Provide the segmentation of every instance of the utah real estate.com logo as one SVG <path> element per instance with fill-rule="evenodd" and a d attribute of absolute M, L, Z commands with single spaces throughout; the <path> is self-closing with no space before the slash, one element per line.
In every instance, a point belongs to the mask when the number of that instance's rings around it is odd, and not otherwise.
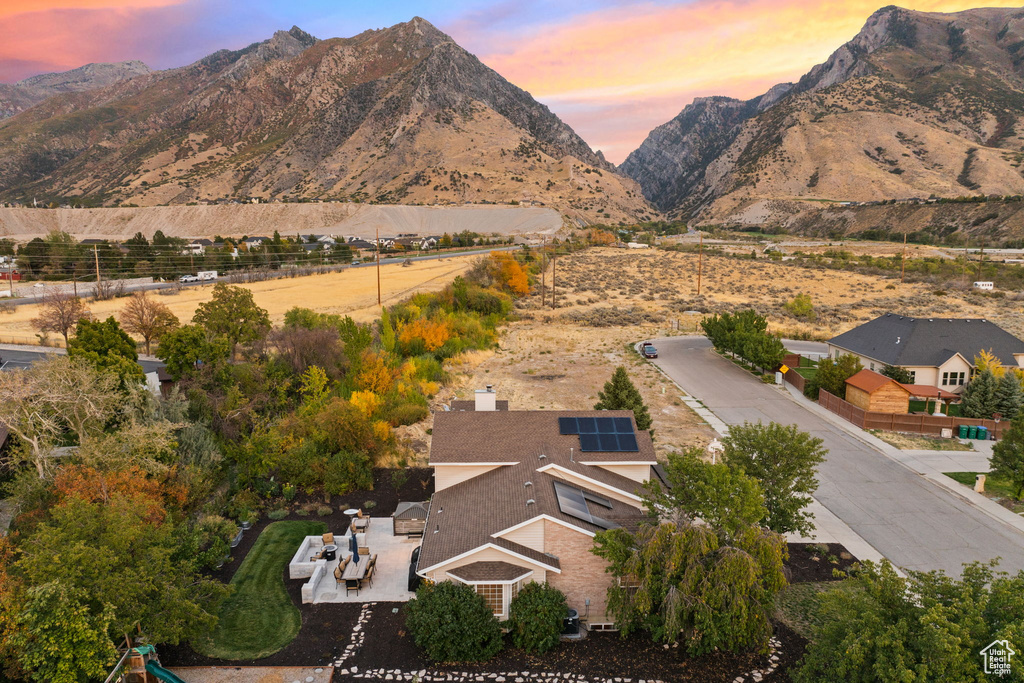
<path fill-rule="evenodd" d="M 984 673 L 1002 677 L 1011 673 L 1011 657 L 1016 654 L 1011 648 L 1009 641 L 1005 640 L 996 640 L 980 651 L 980 653 L 984 661 Z"/>

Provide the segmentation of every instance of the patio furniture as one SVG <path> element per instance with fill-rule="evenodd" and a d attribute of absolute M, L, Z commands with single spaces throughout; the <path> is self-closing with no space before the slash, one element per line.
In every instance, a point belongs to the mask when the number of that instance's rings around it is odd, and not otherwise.
<path fill-rule="evenodd" d="M 366 531 L 368 528 L 370 521 L 369 516 L 365 517 L 360 516 L 352 521 L 352 526 L 357 532 Z"/>
<path fill-rule="evenodd" d="M 340 562 L 338 566 L 334 569 L 334 577 L 337 585 L 341 585 L 344 581 L 343 574 L 349 562 L 348 557 Z"/>
<path fill-rule="evenodd" d="M 368 546 L 359 546 L 358 549 L 358 554 L 361 555 L 369 555 L 369 550 Z"/>
<path fill-rule="evenodd" d="M 369 563 L 366 561 L 356 562 L 354 561 L 349 563 L 345 570 L 343 571 L 342 576 L 346 583 L 346 594 L 354 590 L 358 596 L 361 581 L 365 578 L 366 574 L 369 569 Z"/>
<path fill-rule="evenodd" d="M 322 558 L 328 561 L 332 561 L 336 559 L 336 555 L 338 548 L 335 544 L 331 544 L 323 546 L 321 553 Z"/>
<path fill-rule="evenodd" d="M 320 548 L 320 550 L 317 554 L 310 557 L 309 562 L 313 562 L 324 558 L 324 553 L 326 546 Z"/>
<path fill-rule="evenodd" d="M 322 535 L 323 543 L 325 546 L 335 544 L 334 538 L 334 534 L 331 532 L 327 532 Z"/>
<path fill-rule="evenodd" d="M 369 565 L 367 571 L 367 573 L 363 580 L 369 582 L 369 584 L 372 588 L 372 579 L 375 567 L 373 565 Z"/>

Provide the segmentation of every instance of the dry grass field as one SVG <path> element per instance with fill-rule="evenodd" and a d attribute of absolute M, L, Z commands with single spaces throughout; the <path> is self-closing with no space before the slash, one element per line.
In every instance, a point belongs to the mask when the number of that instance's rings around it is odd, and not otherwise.
<path fill-rule="evenodd" d="M 364 267 L 343 270 L 335 273 L 283 279 L 240 285 L 252 291 L 257 304 L 268 310 L 272 321 L 276 324 L 281 322 L 286 311 L 297 306 L 310 308 L 321 312 L 348 315 L 360 322 L 368 322 L 378 318 L 376 268 Z M 438 290 L 450 283 L 456 276 L 466 271 L 479 256 L 463 256 L 436 260 L 416 261 L 411 265 L 389 264 L 381 265 L 381 286 L 384 305 L 393 304 L 416 292 Z M 11 313 L 0 315 L 0 342 L 25 343 L 39 343 L 30 321 L 38 315 L 39 305 L 20 305 Z M 169 306 L 182 322 L 189 322 L 199 304 L 211 300 L 213 285 L 185 288 L 173 296 L 163 296 L 153 292 L 149 294 Z M 117 314 L 128 299 L 120 298 L 87 304 L 94 316 L 101 319 Z"/>

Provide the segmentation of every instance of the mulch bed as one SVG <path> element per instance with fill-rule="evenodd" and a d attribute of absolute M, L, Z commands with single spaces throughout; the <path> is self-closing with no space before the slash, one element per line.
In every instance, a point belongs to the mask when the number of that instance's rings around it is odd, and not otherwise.
<path fill-rule="evenodd" d="M 789 583 L 796 583 L 836 581 L 844 578 L 833 575 L 833 569 L 845 571 L 858 560 L 840 544 L 807 544 L 789 543 L 788 547 L 790 557 L 786 564 Z M 827 552 L 822 552 L 823 548 L 827 548 Z"/>
<path fill-rule="evenodd" d="M 342 668 L 356 666 L 361 671 L 383 667 L 407 672 L 421 670 L 478 674 L 512 671 L 582 675 L 588 678 L 630 677 L 634 679 L 659 679 L 665 681 L 730 681 L 768 666 L 768 656 L 751 653 L 736 654 L 714 653 L 697 658 L 689 658 L 681 648 L 667 648 L 638 633 L 626 639 L 616 632 L 592 632 L 582 641 L 562 643 L 552 651 L 539 656 L 529 654 L 512 646 L 507 635 L 505 648 L 494 658 L 484 663 L 437 666 L 426 659 L 405 630 L 404 621 L 404 603 L 376 603 L 367 627 L 368 636 L 354 657 L 346 662 Z M 775 624 L 775 635 L 782 642 L 778 652 L 779 666 L 770 676 L 770 680 L 788 680 L 787 670 L 801 657 L 806 646 L 805 640 L 783 624 Z M 360 681 L 336 670 L 334 681 Z"/>

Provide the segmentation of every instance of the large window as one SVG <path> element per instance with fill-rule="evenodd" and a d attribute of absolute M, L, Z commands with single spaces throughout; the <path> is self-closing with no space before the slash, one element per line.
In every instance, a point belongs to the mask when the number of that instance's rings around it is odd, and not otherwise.
<path fill-rule="evenodd" d="M 965 384 L 965 372 L 943 372 L 942 379 L 942 385 L 947 386 L 960 386 Z"/>
<path fill-rule="evenodd" d="M 503 588 L 505 587 L 501 584 L 480 584 L 476 586 L 476 592 L 484 598 L 488 606 L 494 614 L 499 616 L 504 613 Z"/>

